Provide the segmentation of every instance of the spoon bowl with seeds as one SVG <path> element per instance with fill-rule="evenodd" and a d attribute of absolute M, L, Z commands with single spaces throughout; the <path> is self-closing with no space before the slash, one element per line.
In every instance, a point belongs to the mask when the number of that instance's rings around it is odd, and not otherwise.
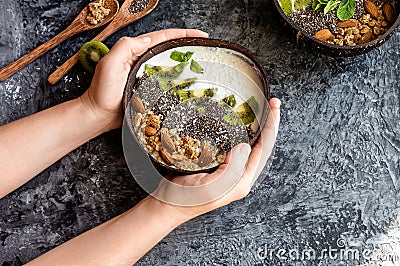
<path fill-rule="evenodd" d="M 22 57 L 6 66 L 0 70 L 0 81 L 4 81 L 15 73 L 46 53 L 57 46 L 58 44 L 79 33 L 101 27 L 112 21 L 118 12 L 119 8 L 119 4 L 117 0 L 96 0 L 85 7 L 68 27 L 60 33 L 48 41 Z"/>

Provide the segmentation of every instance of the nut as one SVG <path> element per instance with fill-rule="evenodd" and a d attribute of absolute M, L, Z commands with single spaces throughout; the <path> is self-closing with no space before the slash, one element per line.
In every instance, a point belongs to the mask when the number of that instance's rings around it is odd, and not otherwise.
<path fill-rule="evenodd" d="M 132 99 L 132 103 L 134 110 L 138 112 L 139 113 L 143 113 L 145 112 L 145 108 L 143 103 L 141 99 L 137 96 L 134 96 Z"/>
<path fill-rule="evenodd" d="M 362 27 L 361 25 L 360 32 L 362 34 L 364 34 L 371 30 L 367 25 L 363 25 Z"/>
<path fill-rule="evenodd" d="M 149 126 L 146 126 L 145 129 L 145 135 L 148 136 L 153 136 L 157 134 L 157 129 L 154 128 Z"/>
<path fill-rule="evenodd" d="M 348 35 L 352 35 L 353 33 L 353 29 L 351 28 L 346 28 L 345 30 L 345 34 Z"/>
<path fill-rule="evenodd" d="M 367 13 L 368 13 L 373 17 L 377 19 L 378 19 L 379 15 L 378 9 L 376 5 L 372 2 L 371 1 L 367 1 L 365 2 L 364 3 L 364 7 Z"/>
<path fill-rule="evenodd" d="M 156 128 L 158 128 L 160 126 L 161 122 L 160 116 L 153 114 L 149 113 L 151 114 L 148 114 L 146 121 L 146 125 Z"/>
<path fill-rule="evenodd" d="M 170 166 L 174 164 L 174 160 L 171 155 L 172 154 L 170 154 L 166 151 L 163 149 L 162 148 L 159 152 L 159 154 L 162 159 L 166 164 Z"/>
<path fill-rule="evenodd" d="M 163 148 L 167 150 L 167 151 L 172 153 L 176 151 L 176 147 L 173 140 L 172 139 L 167 129 L 163 129 L 161 133 L 161 140 Z"/>
<path fill-rule="evenodd" d="M 374 27 L 373 32 L 374 34 L 378 36 L 385 32 L 386 31 L 382 28 L 378 27 Z"/>
<path fill-rule="evenodd" d="M 396 14 L 395 9 L 392 4 L 388 3 L 384 3 L 382 8 L 383 14 L 387 21 L 392 24 L 393 23 L 395 22 L 396 18 Z"/>
<path fill-rule="evenodd" d="M 358 42 L 359 46 L 361 44 L 369 43 L 368 42 L 372 41 L 373 37 L 373 34 L 371 30 L 370 30 L 362 36 Z"/>
<path fill-rule="evenodd" d="M 376 20 L 371 20 L 368 24 L 368 26 L 373 27 L 377 25 Z"/>
<path fill-rule="evenodd" d="M 135 122 L 135 127 L 138 128 L 139 128 L 142 122 L 142 119 L 143 117 L 141 113 L 138 113 L 135 117 L 134 124 Z"/>
<path fill-rule="evenodd" d="M 213 158 L 212 157 L 212 152 L 209 147 L 209 143 L 208 142 L 203 146 L 198 162 L 198 166 L 203 167 L 204 167 L 208 165 L 212 162 Z"/>
<path fill-rule="evenodd" d="M 314 37 L 319 40 L 324 41 L 326 41 L 334 38 L 333 34 L 331 33 L 329 29 L 325 29 L 321 30 L 316 33 L 315 33 Z"/>
<path fill-rule="evenodd" d="M 349 19 L 349 20 L 342 21 L 338 23 L 337 24 L 338 27 L 343 28 L 354 27 L 358 26 L 359 22 L 357 20 L 353 19 Z"/>

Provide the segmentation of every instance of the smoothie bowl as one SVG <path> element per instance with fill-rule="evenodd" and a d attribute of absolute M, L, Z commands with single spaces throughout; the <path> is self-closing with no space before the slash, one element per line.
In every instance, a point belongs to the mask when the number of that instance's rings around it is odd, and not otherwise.
<path fill-rule="evenodd" d="M 274 4 L 285 24 L 290 26 L 296 35 L 297 42 L 328 55 L 340 57 L 356 56 L 370 51 L 380 46 L 388 40 L 393 35 L 400 24 L 400 0 L 301 0 L 297 1 L 291 0 L 274 0 Z"/>
<path fill-rule="evenodd" d="M 268 101 L 270 97 L 270 93 L 266 73 L 261 64 L 250 51 L 238 45 L 224 41 L 201 38 L 184 38 L 163 43 L 151 49 L 142 56 L 131 71 L 124 94 L 125 119 L 132 136 L 150 158 L 160 172 L 168 174 L 190 174 L 202 172 L 211 172 L 224 162 L 227 154 L 233 147 L 240 143 L 254 144 L 257 139 L 269 113 Z"/>

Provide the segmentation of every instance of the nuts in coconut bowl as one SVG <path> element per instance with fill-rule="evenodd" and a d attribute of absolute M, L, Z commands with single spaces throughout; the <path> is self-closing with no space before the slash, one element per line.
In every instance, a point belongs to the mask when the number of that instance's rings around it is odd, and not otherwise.
<path fill-rule="evenodd" d="M 389 39 L 400 23 L 399 14 L 399 0 L 300 0 L 296 1 L 292 0 L 274 0 L 275 4 L 284 20 L 296 30 L 298 39 L 324 53 L 335 56 L 352 56 L 361 54 L 369 51 L 379 46 Z"/>
<path fill-rule="evenodd" d="M 200 38 L 186 38 L 160 44 L 145 54 L 138 62 L 132 71 L 125 91 L 124 102 L 126 109 L 126 119 L 131 133 L 156 166 L 170 173 L 191 173 L 212 171 L 225 161 L 228 152 L 239 143 L 254 144 L 269 112 L 268 102 L 269 90 L 264 69 L 258 61 L 247 49 L 227 42 Z"/>

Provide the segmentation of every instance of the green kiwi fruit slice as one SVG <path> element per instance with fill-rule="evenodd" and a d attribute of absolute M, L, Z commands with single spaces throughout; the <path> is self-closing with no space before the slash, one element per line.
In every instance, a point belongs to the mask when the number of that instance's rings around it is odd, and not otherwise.
<path fill-rule="evenodd" d="M 226 97 L 222 99 L 220 103 L 225 107 L 229 108 L 233 108 L 236 104 L 236 102 L 235 95 L 233 94 L 231 95 Z"/>
<path fill-rule="evenodd" d="M 155 66 L 147 64 L 145 66 L 145 73 L 150 76 L 160 79 L 176 79 L 184 70 L 189 63 L 187 62 L 183 62 L 175 66 Z"/>
<path fill-rule="evenodd" d="M 169 92 L 167 91 L 175 92 L 175 93 L 180 90 L 184 89 L 194 84 L 197 79 L 198 78 L 188 78 L 190 79 L 176 80 L 167 80 L 163 79 L 159 80 L 159 84 L 160 86 L 163 90 Z"/>
<path fill-rule="evenodd" d="M 260 109 L 259 105 L 254 96 L 250 97 L 247 101 L 243 103 L 233 110 L 234 111 L 229 113 L 222 119 L 228 123 L 234 125 L 248 125 L 252 123 L 253 123 L 256 118 L 256 113 L 258 113 Z"/>
<path fill-rule="evenodd" d="M 180 90 L 175 93 L 180 97 L 181 102 L 182 101 L 186 101 L 190 99 L 200 98 L 205 97 L 213 97 L 215 93 L 215 89 L 201 89 L 199 90 Z"/>
<path fill-rule="evenodd" d="M 97 63 L 109 52 L 109 48 L 104 44 L 102 42 L 96 41 L 92 41 L 84 44 L 81 48 L 79 54 L 79 60 L 84 68 L 88 71 L 92 73 L 94 73 Z"/>
<path fill-rule="evenodd" d="M 250 97 L 246 102 L 251 108 L 251 110 L 256 114 L 258 114 L 260 112 L 260 108 L 258 103 L 254 96 Z"/>

